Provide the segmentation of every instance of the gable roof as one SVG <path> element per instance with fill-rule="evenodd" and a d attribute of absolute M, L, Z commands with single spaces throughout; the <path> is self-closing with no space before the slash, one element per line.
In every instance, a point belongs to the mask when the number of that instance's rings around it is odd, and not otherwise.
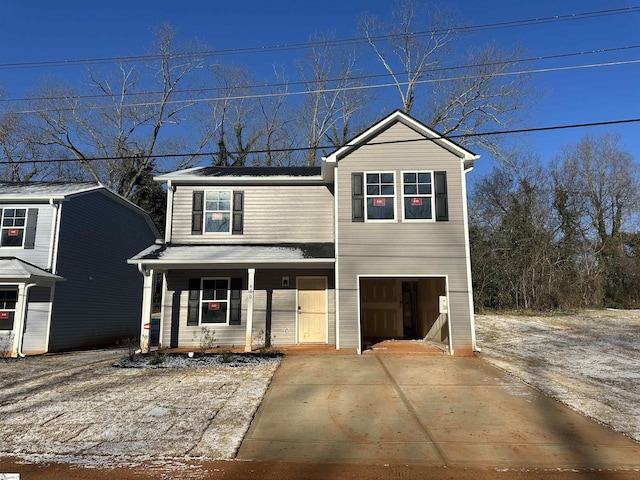
<path fill-rule="evenodd" d="M 0 182 L 0 199 L 5 200 L 11 199 L 28 200 L 47 200 L 51 198 L 58 199 L 62 199 L 70 195 L 81 193 L 103 188 L 99 183 L 95 182 Z"/>
<path fill-rule="evenodd" d="M 63 201 L 69 197 L 78 196 L 93 192 L 97 192 L 107 196 L 131 210 L 142 216 L 156 238 L 162 238 L 157 228 L 146 211 L 126 198 L 110 190 L 98 182 L 53 182 L 39 181 L 37 182 L 0 182 L 0 202 L 26 203 L 30 202 L 39 203 L 47 203 L 51 200 L 59 201 Z"/>
<path fill-rule="evenodd" d="M 399 110 L 396 110 L 386 117 L 349 141 L 347 144 L 330 154 L 326 159 L 327 162 L 337 162 L 354 150 L 365 144 L 392 126 L 398 123 L 402 123 L 424 137 L 460 158 L 464 163 L 466 168 L 471 168 L 479 156 L 445 137 L 441 134 L 428 127 L 421 122 Z"/>

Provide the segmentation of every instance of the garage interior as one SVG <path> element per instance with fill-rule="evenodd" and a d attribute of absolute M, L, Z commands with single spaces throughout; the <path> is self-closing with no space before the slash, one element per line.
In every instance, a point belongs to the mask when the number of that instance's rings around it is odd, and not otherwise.
<path fill-rule="evenodd" d="M 441 313 L 441 297 L 446 297 L 446 279 L 442 277 L 394 277 L 390 278 L 360 278 L 360 297 L 362 346 L 364 350 L 385 340 L 409 340 L 424 339 L 445 344 L 448 343 L 448 319 L 446 313 Z"/>

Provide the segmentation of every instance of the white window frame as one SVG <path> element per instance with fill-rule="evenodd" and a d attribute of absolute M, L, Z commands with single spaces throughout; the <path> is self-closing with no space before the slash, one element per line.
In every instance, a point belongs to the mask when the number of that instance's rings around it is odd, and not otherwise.
<path fill-rule="evenodd" d="M 397 205 L 396 198 L 397 194 L 396 173 L 395 171 L 364 171 L 363 176 L 364 209 L 365 222 L 380 223 L 396 223 L 398 218 L 397 211 Z M 393 178 L 394 195 L 369 195 L 367 187 L 367 174 L 376 174 L 380 175 L 387 174 L 391 174 Z M 368 214 L 368 199 L 375 197 L 390 198 L 393 203 L 393 219 L 369 219 Z"/>
<path fill-rule="evenodd" d="M 403 222 L 418 223 L 436 223 L 435 214 L 435 179 L 433 170 L 407 170 L 401 172 L 401 198 L 402 220 Z M 414 197 L 429 198 L 431 205 L 431 213 L 432 217 L 429 219 L 406 219 L 405 202 L 405 197 Z M 404 174 L 419 174 L 421 173 L 429 173 L 431 176 L 431 194 L 405 194 L 405 188 Z"/>
<path fill-rule="evenodd" d="M 228 235 L 232 233 L 233 225 L 233 202 L 234 198 L 233 191 L 229 189 L 208 189 L 203 191 L 203 197 L 202 216 L 203 218 L 202 233 L 208 235 Z M 207 214 L 219 212 L 220 213 L 226 213 L 226 210 L 207 210 L 207 194 L 214 192 L 228 192 L 230 197 L 229 202 L 229 227 L 228 231 L 218 232 L 210 232 L 206 231 L 207 218 Z"/>
<path fill-rule="evenodd" d="M 230 287 L 231 277 L 205 277 L 200 279 L 199 306 L 198 314 L 198 318 L 199 326 L 229 325 L 230 311 L 230 298 L 231 292 Z M 202 321 L 202 307 L 205 302 L 213 302 L 226 303 L 227 306 L 225 318 L 225 323 L 210 323 Z M 215 299 L 211 300 L 207 300 L 203 299 L 204 286 L 204 282 L 211 280 L 217 281 L 220 280 L 225 280 L 227 283 L 227 291 L 226 300 L 219 300 Z"/>
<path fill-rule="evenodd" d="M 26 235 L 26 228 L 28 217 L 28 209 L 20 207 L 10 208 L 4 207 L 0 209 L 0 248 L 5 249 L 23 249 Z M 6 210 L 14 210 L 14 212 L 18 210 L 25 210 L 24 222 L 24 226 L 16 226 L 6 227 L 4 226 L 5 214 Z M 10 230 L 13 229 L 22 230 L 22 240 L 20 245 L 2 245 L 2 233 L 6 230 Z M 15 220 L 15 213 L 14 218 Z"/>

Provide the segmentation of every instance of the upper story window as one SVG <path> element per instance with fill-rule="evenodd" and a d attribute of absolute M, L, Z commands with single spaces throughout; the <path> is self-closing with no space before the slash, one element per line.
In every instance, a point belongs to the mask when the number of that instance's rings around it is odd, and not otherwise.
<path fill-rule="evenodd" d="M 395 174 L 392 172 L 367 172 L 365 175 L 366 189 L 365 187 L 366 220 L 395 220 Z"/>
<path fill-rule="evenodd" d="M 213 189 L 212 190 L 196 191 L 193 192 L 192 215 L 191 233 L 195 235 L 215 233 L 213 234 L 233 234 L 235 235 L 243 233 L 244 205 L 244 191 L 219 190 Z"/>
<path fill-rule="evenodd" d="M 230 233 L 231 225 L 231 191 L 219 191 L 205 191 L 205 198 L 204 227 L 204 233 Z"/>
<path fill-rule="evenodd" d="M 421 171 L 419 172 L 402 172 L 402 178 L 403 200 L 403 219 L 409 221 L 413 220 L 426 221 L 434 221 L 433 209 L 434 201 L 433 176 L 433 172 L 427 171 Z"/>
<path fill-rule="evenodd" d="M 0 245 L 4 247 L 22 247 L 24 240 L 27 216 L 27 209 L 19 208 L 7 208 L 2 209 L 1 234 Z"/>

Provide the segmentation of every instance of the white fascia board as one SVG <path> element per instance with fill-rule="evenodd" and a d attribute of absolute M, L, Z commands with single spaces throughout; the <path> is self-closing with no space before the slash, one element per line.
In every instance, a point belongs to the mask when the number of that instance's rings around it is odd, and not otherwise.
<path fill-rule="evenodd" d="M 35 195 L 31 196 L 19 195 L 0 195 L 0 202 L 7 203 L 49 203 L 50 201 L 57 202 L 61 202 L 66 201 L 66 197 L 69 195 Z"/>
<path fill-rule="evenodd" d="M 159 265 L 169 266 L 180 265 L 201 265 L 205 268 L 210 265 L 243 264 L 277 265 L 284 264 L 335 264 L 335 258 L 288 259 L 276 260 L 246 259 L 220 260 L 221 261 L 209 260 L 204 261 L 201 259 L 169 260 L 157 259 L 139 259 L 133 258 L 127 260 L 127 263 L 132 264 Z"/>
<path fill-rule="evenodd" d="M 167 175 L 160 177 L 154 177 L 154 181 L 165 182 L 171 181 L 172 185 L 178 185 L 182 184 L 195 185 L 257 185 L 271 184 L 278 185 L 296 185 L 300 184 L 305 185 L 323 185 L 331 182 L 321 176 L 230 176 L 210 177 L 195 175 L 188 176 L 184 175 L 171 176 Z"/>
<path fill-rule="evenodd" d="M 479 156 L 454 143 L 416 120 L 400 111 L 396 111 L 391 114 L 356 137 L 347 144 L 334 152 L 325 159 L 329 162 L 335 162 L 352 149 L 366 143 L 368 141 L 397 121 L 401 121 L 403 123 L 457 156 L 464 161 L 473 161 L 478 160 Z"/>

